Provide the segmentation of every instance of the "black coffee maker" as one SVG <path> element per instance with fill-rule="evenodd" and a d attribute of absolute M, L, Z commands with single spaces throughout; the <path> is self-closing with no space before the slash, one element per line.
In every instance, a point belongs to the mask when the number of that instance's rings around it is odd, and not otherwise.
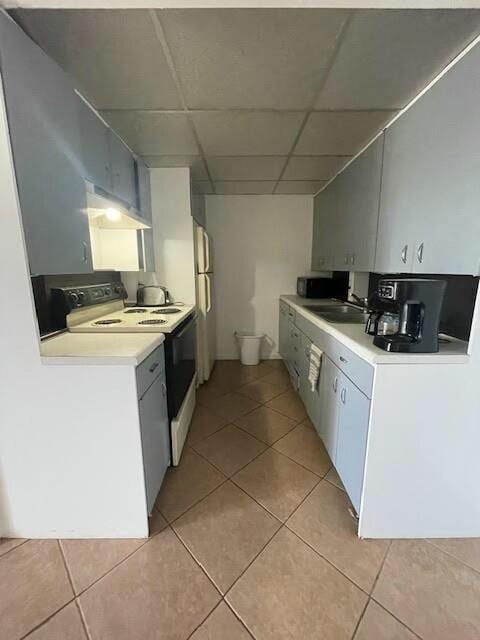
<path fill-rule="evenodd" d="M 370 298 L 369 305 L 371 312 L 366 331 L 374 335 L 373 344 L 386 351 L 395 352 L 429 353 L 438 352 L 438 336 L 441 310 L 446 286 L 445 280 L 427 279 L 400 278 L 380 280 L 377 288 Z M 387 332 L 380 334 L 381 318 L 384 313 L 390 317 L 395 316 L 399 319 L 394 323 L 395 330 L 392 334 Z"/>

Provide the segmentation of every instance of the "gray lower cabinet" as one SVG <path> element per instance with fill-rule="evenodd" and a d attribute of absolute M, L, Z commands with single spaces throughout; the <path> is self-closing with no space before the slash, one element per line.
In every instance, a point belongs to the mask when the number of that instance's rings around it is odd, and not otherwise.
<path fill-rule="evenodd" d="M 477 45 L 466 55 L 386 131 L 381 203 L 375 270 L 381 272 L 447 273 L 479 275 L 480 258 L 480 218 L 479 211 L 480 191 L 480 113 L 478 107 L 480 100 L 480 85 L 478 78 L 480 49 Z"/>
<path fill-rule="evenodd" d="M 332 461 L 335 465 L 336 456 L 338 425 L 339 403 L 339 389 L 341 374 L 340 370 L 336 366 L 329 358 L 324 355 L 322 365 L 320 383 L 319 434 Z"/>
<path fill-rule="evenodd" d="M 337 392 L 340 401 L 338 415 L 337 439 L 335 461 L 335 466 L 350 499 L 357 512 L 360 510 L 361 494 L 363 485 L 363 481 L 369 420 L 370 401 L 343 373 L 339 379 L 339 386 Z"/>
<path fill-rule="evenodd" d="M 1 68 L 14 163 L 30 270 L 32 274 L 77 274 L 93 272 L 88 218 L 85 214 L 86 206 L 86 194 L 83 176 L 79 168 L 81 149 L 77 102 L 78 98 L 68 77 L 58 65 L 50 58 L 12 21 L 4 14 L 0 14 L 0 42 Z"/>
<path fill-rule="evenodd" d="M 127 204 L 132 206 L 137 207 L 136 177 L 135 174 L 135 161 L 130 151 L 115 133 L 109 128 L 109 146 L 111 163 L 112 179 L 112 185 L 111 190 L 112 194 Z"/>
<path fill-rule="evenodd" d="M 299 383 L 299 392 L 305 406 L 308 415 L 316 430 L 319 431 L 320 419 L 320 392 L 319 383 L 313 390 L 310 382 L 308 378 L 310 365 L 310 350 L 312 342 L 309 338 L 302 334 L 301 341 L 300 362 L 301 362 L 299 374 L 300 378 Z"/>
<path fill-rule="evenodd" d="M 79 95 L 77 99 L 79 123 L 81 138 L 81 142 L 83 173 L 86 179 L 108 192 L 112 190 L 112 180 L 110 156 L 108 128 L 84 100 Z"/>
<path fill-rule="evenodd" d="M 139 400 L 139 409 L 144 470 L 148 513 L 151 513 L 154 504 L 170 461 L 170 449 L 169 426 L 166 395 L 165 372 L 163 371 L 147 389 Z"/>

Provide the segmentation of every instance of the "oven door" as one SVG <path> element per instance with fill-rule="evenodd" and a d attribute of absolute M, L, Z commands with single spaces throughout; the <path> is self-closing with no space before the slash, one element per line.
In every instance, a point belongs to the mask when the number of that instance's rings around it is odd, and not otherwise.
<path fill-rule="evenodd" d="M 168 411 L 170 420 L 174 418 L 178 413 L 194 376 L 196 369 L 196 316 L 193 315 L 188 318 L 171 333 L 166 335 L 166 342 L 165 346 L 166 356 L 166 375 Z"/>

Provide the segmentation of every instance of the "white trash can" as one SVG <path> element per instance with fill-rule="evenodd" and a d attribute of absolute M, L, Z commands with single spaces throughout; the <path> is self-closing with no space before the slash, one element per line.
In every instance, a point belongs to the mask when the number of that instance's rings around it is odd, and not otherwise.
<path fill-rule="evenodd" d="M 260 360 L 260 353 L 261 343 L 264 336 L 263 334 L 254 335 L 244 332 L 234 332 L 239 345 L 241 363 L 245 365 L 257 365 Z"/>

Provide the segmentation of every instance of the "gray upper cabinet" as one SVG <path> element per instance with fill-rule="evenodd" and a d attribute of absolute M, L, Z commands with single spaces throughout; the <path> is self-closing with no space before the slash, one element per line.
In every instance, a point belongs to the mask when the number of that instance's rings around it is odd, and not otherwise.
<path fill-rule="evenodd" d="M 87 273 L 93 271 L 88 220 L 86 214 L 86 195 L 83 177 L 78 167 L 81 155 L 80 133 L 78 123 L 77 96 L 66 74 L 14 23 L 5 14 L 0 14 L 0 42 L 1 64 L 10 134 L 26 244 L 31 274 Z"/>
<path fill-rule="evenodd" d="M 85 178 L 107 191 L 111 191 L 112 187 L 112 180 L 110 159 L 109 138 L 108 128 L 97 115 L 82 98 L 78 95 L 78 113 L 81 138 L 81 147 L 82 153 L 83 171 Z"/>
<path fill-rule="evenodd" d="M 375 270 L 382 272 L 397 272 L 479 274 L 480 248 L 480 111 L 480 84 L 478 80 L 478 71 L 480 64 L 480 48 L 476 46 L 448 72 L 401 117 L 386 131 L 380 219 Z"/>
<path fill-rule="evenodd" d="M 108 132 L 112 177 L 112 186 L 111 190 L 112 194 L 120 199 L 128 205 L 137 206 L 136 178 L 135 173 L 135 161 L 130 151 L 115 133 L 110 128 Z"/>
<path fill-rule="evenodd" d="M 374 267 L 379 209 L 381 176 L 384 138 L 383 134 L 373 143 L 337 178 L 339 191 L 338 200 L 338 223 L 340 231 L 335 244 L 335 268 L 356 271 L 373 271 Z"/>
<path fill-rule="evenodd" d="M 314 210 L 312 244 L 312 256 L 311 269 L 314 271 L 327 271 L 333 269 L 334 259 L 334 250 L 335 240 L 338 234 L 339 228 L 338 226 L 337 195 L 338 190 L 337 179 L 325 189 L 316 195 L 314 199 Z"/>
<path fill-rule="evenodd" d="M 205 228 L 206 226 L 205 200 L 204 196 L 200 194 L 195 194 L 191 193 L 191 210 L 192 216 L 197 223 L 201 226 Z"/>
<path fill-rule="evenodd" d="M 151 222 L 152 220 L 151 196 L 150 175 L 150 170 L 140 158 L 137 158 L 137 176 L 138 198 L 137 207 L 141 215 L 146 221 Z"/>

